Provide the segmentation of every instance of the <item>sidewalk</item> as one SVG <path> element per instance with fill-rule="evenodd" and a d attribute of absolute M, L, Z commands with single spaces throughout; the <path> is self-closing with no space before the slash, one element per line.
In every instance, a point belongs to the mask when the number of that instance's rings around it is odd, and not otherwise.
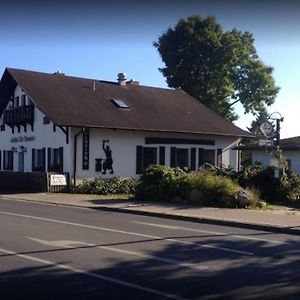
<path fill-rule="evenodd" d="M 165 203 L 129 201 L 122 199 L 104 199 L 99 196 L 93 195 L 64 194 L 44 193 L 19 193 L 15 194 L 1 193 L 0 199 L 22 200 L 60 205 L 72 206 L 115 211 L 122 212 L 177 219 L 213 224 L 225 225 L 246 228 L 250 228 L 260 230 L 267 230 L 277 232 L 300 235 L 300 210 L 282 207 L 278 207 L 273 206 L 266 211 L 239 209 L 211 208 L 205 207 L 198 207 L 173 203 Z"/>

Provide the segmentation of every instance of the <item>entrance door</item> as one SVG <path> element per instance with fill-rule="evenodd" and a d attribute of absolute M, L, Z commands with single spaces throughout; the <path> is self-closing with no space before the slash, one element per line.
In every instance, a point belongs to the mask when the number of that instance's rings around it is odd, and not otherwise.
<path fill-rule="evenodd" d="M 18 171 L 20 172 L 24 172 L 24 152 L 19 152 L 18 155 Z"/>

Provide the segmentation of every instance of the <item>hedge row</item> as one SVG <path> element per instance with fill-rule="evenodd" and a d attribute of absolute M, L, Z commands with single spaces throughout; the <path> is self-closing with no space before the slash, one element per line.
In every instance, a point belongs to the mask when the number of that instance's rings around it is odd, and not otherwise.
<path fill-rule="evenodd" d="M 264 167 L 258 166 L 245 168 L 239 173 L 235 172 L 231 169 L 217 168 L 210 165 L 206 171 L 189 173 L 179 168 L 173 168 L 166 166 L 150 166 L 138 181 L 131 178 L 116 177 L 106 180 L 99 178 L 92 180 L 84 180 L 82 184 L 75 189 L 75 193 L 96 194 L 102 195 L 113 194 L 130 194 L 135 195 L 135 198 L 140 200 L 161 201 L 177 201 L 207 206 L 228 207 L 235 207 L 237 204 L 237 197 L 242 191 L 246 193 L 252 206 L 260 206 L 259 202 L 260 198 L 272 203 L 287 202 L 294 204 L 298 204 L 300 197 L 300 176 L 293 174 L 280 179 L 274 177 L 274 169 L 270 167 Z"/>
<path fill-rule="evenodd" d="M 97 178 L 89 180 L 83 180 L 82 184 L 81 184 L 75 188 L 75 193 L 84 194 L 96 194 L 100 195 L 117 194 L 121 194 L 132 195 L 135 193 L 137 182 L 137 180 L 130 178 L 118 177 L 114 177 L 110 179 L 105 179 Z"/>

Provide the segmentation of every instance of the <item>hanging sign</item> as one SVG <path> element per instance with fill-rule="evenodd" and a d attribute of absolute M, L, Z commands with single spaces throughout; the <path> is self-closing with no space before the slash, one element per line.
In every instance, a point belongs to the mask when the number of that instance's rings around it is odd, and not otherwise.
<path fill-rule="evenodd" d="M 84 132 L 83 130 L 83 134 L 82 143 L 83 141 L 82 148 L 82 152 L 83 150 L 82 157 L 82 169 L 84 170 L 88 170 L 89 168 L 89 131 L 87 128 Z"/>
<path fill-rule="evenodd" d="M 265 122 L 260 125 L 260 130 L 264 136 L 268 137 L 272 137 L 273 135 L 273 130 L 274 132 L 272 124 L 268 122 Z"/>
<path fill-rule="evenodd" d="M 260 139 L 259 142 L 259 146 L 272 146 L 274 145 L 274 141 L 271 139 Z"/>

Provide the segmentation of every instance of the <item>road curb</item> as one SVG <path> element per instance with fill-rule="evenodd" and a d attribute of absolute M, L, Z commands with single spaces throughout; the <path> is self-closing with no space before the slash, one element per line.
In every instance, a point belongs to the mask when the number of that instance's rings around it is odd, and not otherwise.
<path fill-rule="evenodd" d="M 178 215 L 161 212 L 157 212 L 142 210 L 137 210 L 125 208 L 104 206 L 84 206 L 73 204 L 62 203 L 56 202 L 51 202 L 38 200 L 22 199 L 21 198 L 17 199 L 13 197 L 8 197 L 0 195 L 0 199 L 8 200 L 23 201 L 34 203 L 47 204 L 52 205 L 72 207 L 83 208 L 96 210 L 109 211 L 114 212 L 131 214 L 169 219 L 187 221 L 198 223 L 213 225 L 218 225 L 238 228 L 249 229 L 279 233 L 300 236 L 300 230 L 289 227 L 284 227 L 266 224 L 262 224 L 245 222 L 215 218 Z"/>
<path fill-rule="evenodd" d="M 140 215 L 155 217 L 159 217 L 169 219 L 187 221 L 212 225 L 220 225 L 224 226 L 240 228 L 257 230 L 264 231 L 268 231 L 276 233 L 280 233 L 294 235 L 300 236 L 300 230 L 288 227 L 282 227 L 278 226 L 261 224 L 253 223 L 246 223 L 238 221 L 230 220 L 219 219 L 204 217 L 199 217 L 178 215 L 159 212 L 144 211 L 127 209 L 126 208 L 106 207 L 88 207 L 90 208 L 98 210 L 119 212 L 120 213 L 124 213 Z"/>

